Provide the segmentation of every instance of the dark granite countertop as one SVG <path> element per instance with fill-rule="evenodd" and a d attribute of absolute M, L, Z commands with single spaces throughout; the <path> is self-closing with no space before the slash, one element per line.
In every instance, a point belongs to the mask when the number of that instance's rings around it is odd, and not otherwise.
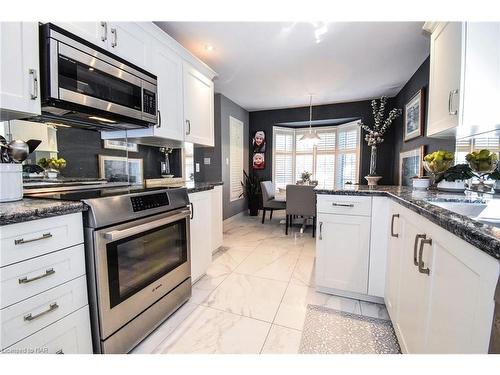
<path fill-rule="evenodd" d="M 316 189 L 317 194 L 348 195 L 386 196 L 407 208 L 419 214 L 452 233 L 460 238 L 497 259 L 500 259 L 500 228 L 480 222 L 469 217 L 461 215 L 429 203 L 429 201 L 436 200 L 461 200 L 465 199 L 464 193 L 445 193 L 437 191 L 417 190 L 408 187 L 390 186 L 383 186 L 369 187 L 365 185 L 354 185 L 341 188 L 329 189 Z"/>
<path fill-rule="evenodd" d="M 24 199 L 12 202 L 0 203 L 0 226 L 18 223 L 33 220 L 68 214 L 84 211 L 86 209 L 83 203 L 71 201 L 62 201 L 43 199 L 38 199 L 24 198 Z"/>
<path fill-rule="evenodd" d="M 223 182 L 219 181 L 217 182 L 186 182 L 178 187 L 183 187 L 187 188 L 188 194 L 214 189 L 215 186 L 223 185 Z"/>

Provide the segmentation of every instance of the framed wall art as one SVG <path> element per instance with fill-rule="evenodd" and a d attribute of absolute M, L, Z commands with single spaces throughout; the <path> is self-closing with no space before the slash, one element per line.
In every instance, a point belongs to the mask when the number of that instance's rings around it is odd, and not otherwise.
<path fill-rule="evenodd" d="M 424 120 L 425 110 L 425 100 L 424 89 L 422 88 L 413 96 L 405 106 L 404 121 L 404 140 L 405 142 L 423 135 Z"/>
<path fill-rule="evenodd" d="M 412 178 L 416 176 L 423 176 L 423 167 L 424 145 L 417 148 L 409 151 L 400 152 L 399 165 L 399 186 L 412 186 Z"/>

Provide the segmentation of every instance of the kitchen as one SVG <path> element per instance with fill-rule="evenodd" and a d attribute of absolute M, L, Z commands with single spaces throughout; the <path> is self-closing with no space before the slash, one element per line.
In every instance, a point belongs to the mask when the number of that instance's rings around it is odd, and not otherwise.
<path fill-rule="evenodd" d="M 303 354 L 392 353 L 417 354 L 483 354 L 500 352 L 500 251 L 498 181 L 500 72 L 500 23 L 496 22 L 270 22 L 245 23 L 197 22 L 1 22 L 2 61 L 0 98 L 2 146 L 0 216 L 2 320 L 1 345 L 2 353 L 116 354 L 163 353 Z M 372 57 L 369 65 L 347 52 L 361 48 Z M 370 34 L 386 40 L 379 48 L 362 44 Z M 319 68 L 328 59 L 340 59 L 324 77 Z M 277 54 L 294 63 L 270 67 Z M 391 59 L 377 58 L 398 49 Z M 289 77 L 305 71 L 296 81 Z M 301 59 L 309 48 L 309 61 Z"/>

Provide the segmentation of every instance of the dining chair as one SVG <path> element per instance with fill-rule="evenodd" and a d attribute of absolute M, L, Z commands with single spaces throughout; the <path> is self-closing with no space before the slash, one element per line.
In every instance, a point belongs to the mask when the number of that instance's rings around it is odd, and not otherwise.
<path fill-rule="evenodd" d="M 269 210 L 270 212 L 270 220 L 272 219 L 272 215 L 274 210 L 286 210 L 286 202 L 282 201 L 277 201 L 275 198 L 275 187 L 272 181 L 261 181 L 262 201 L 263 199 L 262 205 L 263 209 L 262 224 L 265 220 L 266 211 Z"/>
<path fill-rule="evenodd" d="M 313 228 L 312 237 L 315 237 L 316 225 L 316 194 L 314 190 L 314 185 L 286 185 L 286 221 L 285 234 L 288 235 L 288 227 L 292 225 L 294 216 L 301 216 L 305 219 L 312 217 L 313 219 Z"/>

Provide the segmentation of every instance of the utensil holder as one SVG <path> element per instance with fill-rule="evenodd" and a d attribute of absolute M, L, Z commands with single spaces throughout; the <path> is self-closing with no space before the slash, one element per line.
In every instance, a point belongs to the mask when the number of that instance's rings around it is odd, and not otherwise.
<path fill-rule="evenodd" d="M 23 198 L 23 185 L 22 168 L 22 164 L 6 163 L 0 163 L 0 202 L 8 202 L 20 200 Z"/>

